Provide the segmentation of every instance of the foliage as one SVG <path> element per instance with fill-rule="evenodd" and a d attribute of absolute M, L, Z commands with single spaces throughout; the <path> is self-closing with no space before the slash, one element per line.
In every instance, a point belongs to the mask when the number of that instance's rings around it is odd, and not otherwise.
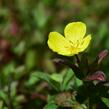
<path fill-rule="evenodd" d="M 109 109 L 109 84 L 108 80 L 109 76 L 109 71 L 108 67 L 109 63 L 109 56 L 107 56 L 109 47 L 109 33 L 108 29 L 109 21 L 108 17 L 109 7 L 109 0 L 0 0 L 0 109 L 63 109 Z M 81 53 L 77 56 L 70 57 L 66 57 L 58 55 L 50 50 L 47 45 L 48 36 L 51 31 L 57 31 L 63 35 L 64 26 L 70 22 L 75 22 L 77 21 L 84 22 L 87 26 L 87 34 L 92 32 L 92 39 L 89 47 L 85 53 Z"/>

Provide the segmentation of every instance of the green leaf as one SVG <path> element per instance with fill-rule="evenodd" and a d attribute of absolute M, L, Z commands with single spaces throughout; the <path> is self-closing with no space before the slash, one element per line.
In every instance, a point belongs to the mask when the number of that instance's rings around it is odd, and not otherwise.
<path fill-rule="evenodd" d="M 9 11 L 7 8 L 2 8 L 4 7 L 0 8 L 0 27 L 5 27 L 6 29 L 6 24 L 8 24 L 7 18 L 9 14 L 8 15 Z"/>
<path fill-rule="evenodd" d="M 43 28 L 47 22 L 48 21 L 48 17 L 50 16 L 46 15 L 46 13 L 44 7 L 42 3 L 39 3 L 37 7 L 34 12 L 34 17 L 38 27 L 41 28 Z"/>
<path fill-rule="evenodd" d="M 63 80 L 63 76 L 64 75 L 60 74 L 53 73 L 51 76 L 52 79 L 57 82 L 61 83 Z"/>
<path fill-rule="evenodd" d="M 63 78 L 63 82 L 61 88 L 62 91 L 67 90 L 68 90 L 69 85 L 72 85 L 70 83 L 73 78 L 74 74 L 74 73 L 71 68 L 70 70 L 69 68 L 68 73 L 67 71 Z"/>
<path fill-rule="evenodd" d="M 57 91 L 61 90 L 60 89 L 60 84 L 52 79 L 53 78 L 49 77 L 51 76 L 46 73 L 42 72 L 36 72 L 32 74 L 34 75 L 33 76 L 38 78 L 38 79 L 46 81 L 49 85 Z"/>
<path fill-rule="evenodd" d="M 10 109 L 7 107 L 3 107 L 3 109 Z"/>
<path fill-rule="evenodd" d="M 13 48 L 14 52 L 18 55 L 20 56 L 21 55 L 25 52 L 26 46 L 26 45 L 25 41 L 21 41 L 17 46 Z"/>
<path fill-rule="evenodd" d="M 43 108 L 46 109 L 57 109 L 59 107 L 54 103 L 50 103 L 48 104 Z"/>
<path fill-rule="evenodd" d="M 3 105 L 3 101 L 0 100 L 0 109 L 2 109 Z"/>
<path fill-rule="evenodd" d="M 7 77 L 9 74 L 14 72 L 15 68 L 15 63 L 12 62 L 8 64 L 4 67 L 3 72 Z"/>
<path fill-rule="evenodd" d="M 12 98 L 14 98 L 16 95 L 17 91 L 17 87 L 18 83 L 15 81 L 14 80 L 11 84 L 11 92 L 10 93 Z"/>
<path fill-rule="evenodd" d="M 38 82 L 39 80 L 40 79 L 35 76 L 31 75 L 29 79 L 26 84 L 27 86 L 31 86 Z"/>
<path fill-rule="evenodd" d="M 103 40 L 101 39 L 105 38 L 105 36 L 108 32 L 108 26 L 106 22 L 101 22 L 101 24 L 100 24 L 97 36 L 99 36 L 99 40 Z"/>
<path fill-rule="evenodd" d="M 56 101 L 55 100 L 56 96 L 54 95 L 50 96 L 52 95 L 48 95 L 47 100 L 47 102 L 51 103 L 50 102 L 52 103 Z"/>
<path fill-rule="evenodd" d="M 6 102 L 7 104 L 8 97 L 6 93 L 4 91 L 0 90 L 0 98 Z"/>
<path fill-rule="evenodd" d="M 55 0 L 43 0 L 44 4 L 50 6 L 52 6 L 52 8 L 55 6 L 58 0 L 53 1 Z"/>
<path fill-rule="evenodd" d="M 32 38 L 32 43 L 34 44 L 38 43 L 43 44 L 45 40 L 44 32 L 36 30 L 34 33 L 33 37 Z"/>
<path fill-rule="evenodd" d="M 19 0 L 17 1 L 16 2 L 17 6 L 19 9 L 20 11 L 21 9 L 21 13 L 23 11 L 24 12 L 29 8 L 27 7 L 31 5 L 27 2 L 29 2 L 29 0 Z"/>
<path fill-rule="evenodd" d="M 15 102 L 21 102 L 25 100 L 25 99 L 24 95 L 18 95 L 20 96 L 16 96 L 15 100 L 17 101 Z"/>
<path fill-rule="evenodd" d="M 21 78 L 26 72 L 26 67 L 23 65 L 16 67 L 15 70 L 15 79 L 17 79 L 17 80 Z"/>
<path fill-rule="evenodd" d="M 75 83 L 77 87 L 81 87 L 79 86 L 83 85 L 83 81 L 77 78 L 75 78 Z"/>
<path fill-rule="evenodd" d="M 27 67 L 29 70 L 33 68 L 34 67 L 35 67 L 37 59 L 36 61 L 36 57 L 37 57 L 35 50 L 29 50 L 26 55 L 25 63 Z"/>
<path fill-rule="evenodd" d="M 109 106 L 109 98 L 101 97 L 101 99 L 108 108 Z"/>

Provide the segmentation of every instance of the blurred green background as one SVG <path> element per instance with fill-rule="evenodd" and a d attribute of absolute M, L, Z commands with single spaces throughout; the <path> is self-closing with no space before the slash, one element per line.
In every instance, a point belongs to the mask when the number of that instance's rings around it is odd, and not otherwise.
<path fill-rule="evenodd" d="M 38 95 L 37 92 L 43 93 L 46 95 L 53 92 L 47 91 L 50 89 L 44 90 L 40 89 L 43 87 L 46 87 L 46 84 L 41 85 L 41 82 L 37 82 L 37 80 L 33 78 L 31 80 L 31 74 L 34 72 L 38 72 L 40 71 L 52 74 L 59 71 L 63 71 L 65 68 L 63 67 L 57 70 L 57 66 L 53 63 L 52 59 L 58 55 L 52 52 L 47 45 L 47 41 L 49 32 L 53 31 L 57 31 L 63 34 L 64 26 L 70 22 L 77 21 L 81 21 L 87 24 L 87 34 L 90 33 L 92 34 L 92 40 L 87 50 L 89 61 L 90 62 L 95 59 L 95 58 L 101 50 L 109 49 L 109 0 L 0 0 L 0 109 L 8 109 L 13 105 L 15 109 L 41 109 L 46 103 L 46 97 L 43 95 Z M 103 64 L 101 68 L 106 74 L 108 79 L 109 73 L 109 57 L 107 57 Z M 9 103 L 13 101 L 13 104 Z"/>

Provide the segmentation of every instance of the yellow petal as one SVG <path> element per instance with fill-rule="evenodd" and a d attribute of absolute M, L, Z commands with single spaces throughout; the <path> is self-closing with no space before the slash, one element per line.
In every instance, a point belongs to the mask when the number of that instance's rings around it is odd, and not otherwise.
<path fill-rule="evenodd" d="M 53 50 L 53 51 L 58 53 L 59 54 L 67 56 L 71 56 L 72 54 L 70 49 L 68 49 L 72 46 L 71 45 L 69 41 L 64 38 L 66 37 L 64 37 L 60 34 L 57 32 L 51 32 L 49 35 L 48 44 L 49 48 Z"/>
<path fill-rule="evenodd" d="M 74 22 L 70 23 L 66 26 L 64 30 L 65 38 L 66 38 L 71 41 L 74 42 L 78 40 L 83 38 L 86 32 L 86 25 L 84 23 L 80 22 Z"/>
<path fill-rule="evenodd" d="M 80 52 L 84 51 L 88 46 L 91 40 L 91 35 L 89 35 L 87 36 L 83 39 L 82 45 L 81 43 L 80 47 Z"/>

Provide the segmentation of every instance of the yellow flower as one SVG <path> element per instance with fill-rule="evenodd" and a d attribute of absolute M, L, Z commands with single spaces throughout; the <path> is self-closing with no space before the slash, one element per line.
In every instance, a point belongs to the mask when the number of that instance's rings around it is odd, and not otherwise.
<path fill-rule="evenodd" d="M 49 48 L 61 55 L 68 56 L 72 56 L 79 53 L 80 52 L 84 51 L 88 46 L 90 42 L 91 38 L 91 35 L 90 34 L 85 37 L 84 38 L 86 31 L 86 25 L 84 23 L 80 22 L 73 22 L 71 23 L 70 23 L 65 27 L 64 31 L 65 37 L 59 33 L 57 32 L 50 32 L 49 36 L 48 43 Z"/>

